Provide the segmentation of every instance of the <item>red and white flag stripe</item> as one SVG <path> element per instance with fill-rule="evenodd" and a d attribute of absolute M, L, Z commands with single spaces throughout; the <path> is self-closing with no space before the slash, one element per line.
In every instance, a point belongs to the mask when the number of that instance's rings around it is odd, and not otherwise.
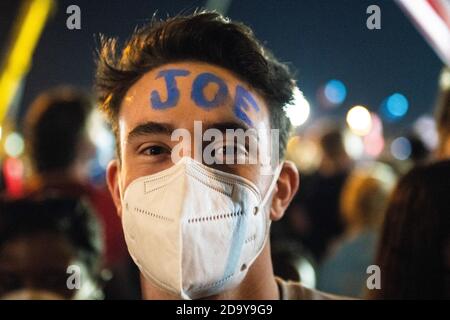
<path fill-rule="evenodd" d="M 396 0 L 411 18 L 419 30 L 447 66 L 450 66 L 450 0 Z"/>

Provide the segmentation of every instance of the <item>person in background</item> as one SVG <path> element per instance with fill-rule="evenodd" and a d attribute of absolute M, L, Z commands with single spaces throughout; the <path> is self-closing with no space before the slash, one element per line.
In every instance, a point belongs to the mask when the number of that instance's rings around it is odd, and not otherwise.
<path fill-rule="evenodd" d="M 436 121 L 439 139 L 439 142 L 437 150 L 437 159 L 450 159 L 450 68 L 445 68 L 442 73 L 441 80 L 441 91 L 436 109 Z"/>
<path fill-rule="evenodd" d="M 417 134 L 411 133 L 406 136 L 406 138 L 410 141 L 411 147 L 411 152 L 410 159 L 413 167 L 419 165 L 427 163 L 430 159 L 431 152 L 423 141 Z"/>
<path fill-rule="evenodd" d="M 43 299 L 98 299 L 102 298 L 100 274 L 102 244 L 99 226 L 96 218 L 87 204 L 75 198 L 69 198 L 51 197 L 45 198 L 10 200 L 0 200 L 0 299 L 38 300 Z M 77 276 L 74 272 L 81 272 Z M 73 281 L 69 278 L 73 274 Z"/>
<path fill-rule="evenodd" d="M 364 294 L 367 276 L 366 270 L 368 266 L 373 264 L 375 256 L 376 245 L 378 240 L 379 228 L 381 224 L 389 192 L 393 183 L 394 175 L 388 166 L 378 164 L 370 168 L 358 168 L 353 171 L 344 185 L 340 199 L 341 212 L 345 223 L 345 233 L 333 246 L 320 268 L 318 274 L 318 289 L 337 294 L 362 298 Z"/>
<path fill-rule="evenodd" d="M 294 202 L 298 210 L 290 210 L 288 216 L 291 220 L 300 219 L 305 220 L 301 223 L 309 227 L 300 236 L 305 246 L 313 255 L 317 264 L 320 264 L 331 242 L 341 235 L 344 229 L 339 208 L 339 196 L 353 164 L 344 147 L 342 132 L 336 128 L 327 131 L 320 137 L 320 145 L 322 152 L 322 159 L 318 170 L 311 175 L 302 177 L 302 190 L 296 196 Z"/>
<path fill-rule="evenodd" d="M 446 160 L 427 165 L 415 167 L 403 177 L 400 180 L 389 200 L 376 257 L 375 263 L 381 269 L 381 288 L 372 290 L 368 293 L 368 297 L 374 299 L 450 299 L 450 203 L 449 199 L 450 183 L 450 161 Z"/>
<path fill-rule="evenodd" d="M 126 256 L 126 250 L 120 221 L 117 217 L 114 205 L 106 188 L 102 188 L 92 185 L 89 180 L 89 161 L 95 156 L 95 148 L 88 136 L 87 130 L 89 117 L 93 109 L 93 104 L 89 95 L 75 88 L 66 86 L 54 88 L 43 93 L 32 103 L 26 115 L 24 124 L 27 147 L 33 174 L 27 185 L 27 195 L 32 196 L 37 194 L 60 193 L 73 197 L 86 197 L 98 215 L 103 229 L 105 240 L 104 266 L 110 267 L 122 262 Z"/>

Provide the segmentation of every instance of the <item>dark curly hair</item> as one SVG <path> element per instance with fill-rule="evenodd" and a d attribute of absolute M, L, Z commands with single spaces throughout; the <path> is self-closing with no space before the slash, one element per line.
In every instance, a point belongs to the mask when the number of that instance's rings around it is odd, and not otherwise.
<path fill-rule="evenodd" d="M 93 102 L 88 94 L 78 89 L 68 86 L 61 86 L 44 92 L 36 98 L 30 107 L 25 118 L 24 129 L 27 143 L 27 147 L 31 160 L 33 166 L 37 173 L 49 172 L 68 169 L 77 157 L 79 143 L 85 133 L 86 127 L 90 113 L 93 108 Z"/>
<path fill-rule="evenodd" d="M 272 55 L 255 37 L 251 29 L 241 23 L 233 22 L 216 12 L 200 11 L 190 15 L 173 17 L 166 20 L 159 20 L 155 18 L 148 24 L 135 30 L 122 49 L 119 49 L 118 39 L 101 37 L 101 46 L 98 52 L 96 79 L 96 88 L 101 109 L 106 113 L 117 139 L 117 119 L 121 102 L 127 90 L 147 72 L 164 64 L 182 61 L 196 61 L 209 63 L 226 69 L 234 74 L 238 78 L 246 82 L 262 96 L 269 108 L 271 127 L 280 130 L 280 138 L 279 155 L 283 156 L 290 129 L 290 123 L 282 107 L 292 101 L 295 84 L 293 76 L 286 65 L 279 62 Z"/>
<path fill-rule="evenodd" d="M 59 235 L 66 239 L 74 249 L 74 253 L 86 266 L 91 275 L 97 276 L 100 271 L 101 265 L 101 254 L 103 246 L 101 238 L 101 229 L 93 210 L 85 200 L 81 198 L 65 197 L 57 196 L 51 196 L 16 199 L 8 199 L 0 198 L 0 249 L 9 241 L 22 237 L 45 233 Z"/>

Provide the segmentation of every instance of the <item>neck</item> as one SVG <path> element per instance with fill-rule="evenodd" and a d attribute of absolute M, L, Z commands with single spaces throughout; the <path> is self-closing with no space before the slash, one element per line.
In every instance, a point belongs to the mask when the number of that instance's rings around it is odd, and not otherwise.
<path fill-rule="evenodd" d="M 273 271 L 270 252 L 270 243 L 268 240 L 263 250 L 250 268 L 246 276 L 242 282 L 238 287 L 211 297 L 206 297 L 203 299 L 218 300 L 274 300 L 279 299 L 279 292 Z M 180 298 L 159 289 L 141 275 L 141 280 L 143 299 L 148 300 L 169 300 L 178 299 Z"/>

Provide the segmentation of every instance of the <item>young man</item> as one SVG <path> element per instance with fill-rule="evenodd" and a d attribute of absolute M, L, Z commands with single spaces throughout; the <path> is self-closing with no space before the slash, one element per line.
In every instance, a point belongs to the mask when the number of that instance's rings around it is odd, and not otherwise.
<path fill-rule="evenodd" d="M 141 271 L 143 295 L 147 299 L 198 299 L 303 299 L 328 297 L 295 284 L 284 282 L 273 275 L 268 237 L 270 222 L 280 220 L 298 188 L 299 178 L 295 165 L 272 158 L 269 173 L 265 161 L 238 161 L 252 158 L 249 142 L 234 144 L 234 140 L 216 138 L 222 133 L 257 131 L 258 159 L 263 150 L 271 150 L 283 157 L 290 126 L 282 107 L 291 102 L 295 84 L 287 67 L 276 60 L 255 38 L 251 30 L 242 24 L 232 22 L 216 13 L 200 12 L 152 23 L 136 31 L 120 53 L 116 39 L 103 39 L 99 56 L 96 84 L 102 108 L 111 122 L 117 141 L 117 159 L 110 163 L 107 174 L 108 184 L 122 222 L 129 251 Z M 278 140 L 268 131 L 263 128 L 276 130 Z M 235 161 L 223 161 L 224 157 Z"/>

